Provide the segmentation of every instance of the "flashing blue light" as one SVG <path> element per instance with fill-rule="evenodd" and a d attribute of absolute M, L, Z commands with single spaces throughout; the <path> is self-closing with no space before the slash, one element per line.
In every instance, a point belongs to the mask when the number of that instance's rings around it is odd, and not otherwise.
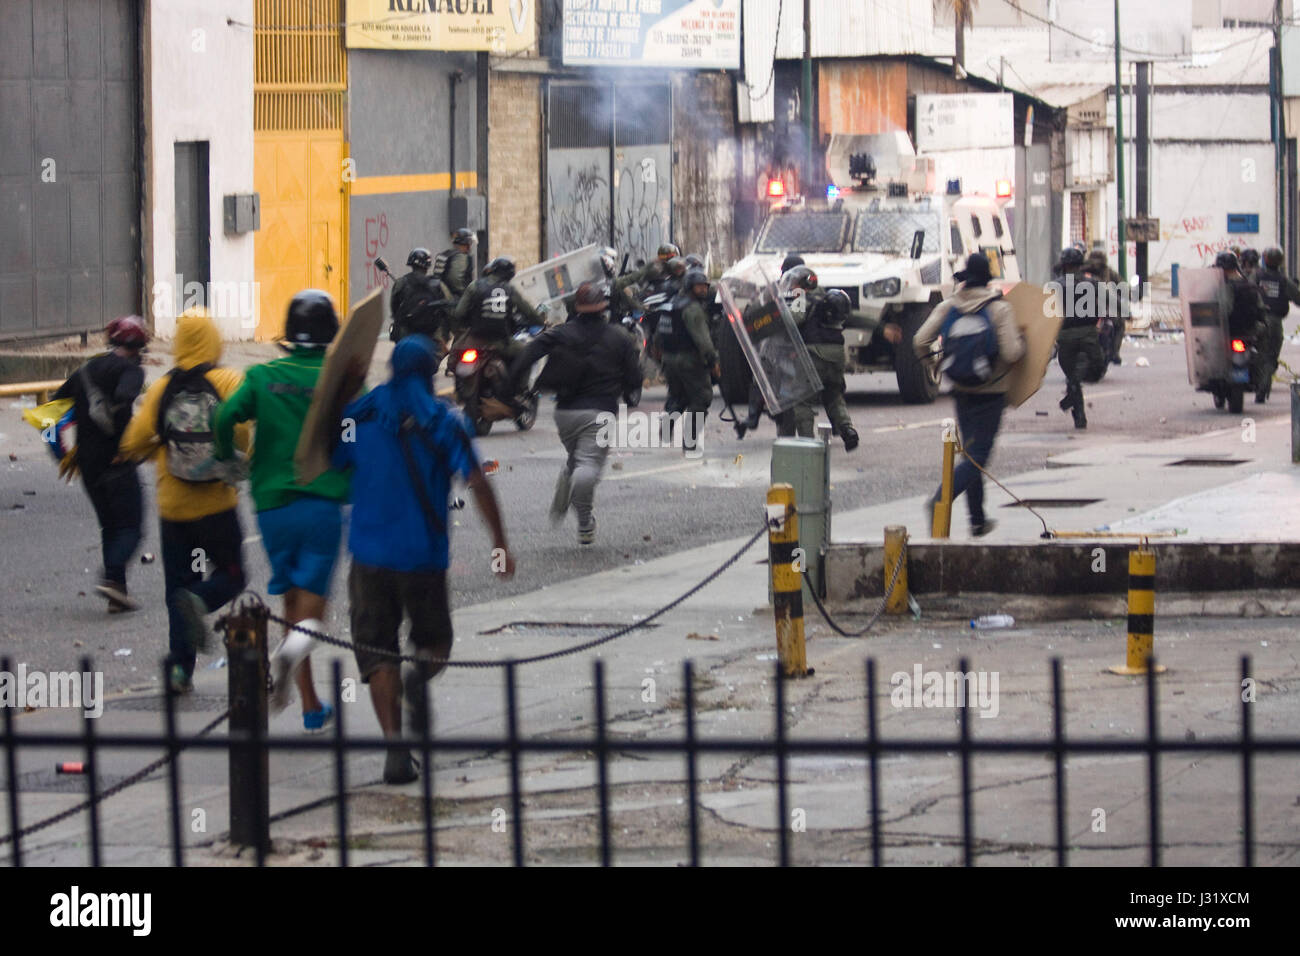
<path fill-rule="evenodd" d="M 961 195 L 961 180 L 959 179 L 949 179 L 947 182 L 947 193 L 950 195 Z"/>
<path fill-rule="evenodd" d="M 828 201 L 835 201 L 839 195 L 839 188 L 834 184 L 828 184 L 826 188 L 826 197 Z"/>

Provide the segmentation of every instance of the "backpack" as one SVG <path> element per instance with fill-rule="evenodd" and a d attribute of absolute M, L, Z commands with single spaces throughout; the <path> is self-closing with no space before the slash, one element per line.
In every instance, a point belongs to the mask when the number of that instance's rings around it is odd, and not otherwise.
<path fill-rule="evenodd" d="M 446 308 L 449 304 L 442 294 L 440 285 L 426 279 L 424 282 L 413 283 L 403 299 L 401 313 L 397 318 L 397 323 L 405 334 L 421 334 L 431 337 L 435 337 L 443 320 Z"/>
<path fill-rule="evenodd" d="M 941 371 L 955 384 L 966 387 L 977 387 L 991 382 L 998 355 L 997 335 L 986 305 L 973 313 L 963 313 L 954 307 L 942 326 L 943 349 L 940 364 Z"/>
<path fill-rule="evenodd" d="M 156 430 L 167 451 L 167 467 L 170 474 L 181 480 L 198 483 L 222 480 L 226 470 L 226 463 L 216 461 L 212 417 L 221 399 L 205 375 L 213 366 L 209 363 L 204 363 L 187 370 L 173 369 L 160 400 Z"/>
<path fill-rule="evenodd" d="M 116 433 L 111 404 L 103 392 L 92 380 L 88 371 L 88 363 L 81 366 L 78 373 L 80 382 L 86 401 L 90 419 L 104 434 L 111 437 Z"/>

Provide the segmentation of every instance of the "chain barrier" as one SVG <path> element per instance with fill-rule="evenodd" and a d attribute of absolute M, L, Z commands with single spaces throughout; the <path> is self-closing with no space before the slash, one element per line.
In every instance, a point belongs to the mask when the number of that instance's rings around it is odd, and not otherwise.
<path fill-rule="evenodd" d="M 705 578 L 672 601 L 639 620 L 619 628 L 611 633 L 568 648 L 527 657 L 505 660 L 485 660 L 438 658 L 407 654 L 341 639 L 328 634 L 301 627 L 274 613 L 269 613 L 269 619 L 290 628 L 296 627 L 299 632 L 327 644 L 354 651 L 358 650 L 390 659 L 424 665 L 433 664 L 466 668 L 486 668 L 537 663 L 569 656 L 603 645 L 645 626 L 676 607 L 711 583 L 740 559 L 770 528 L 766 523 L 732 555 Z"/>
<path fill-rule="evenodd" d="M 889 601 L 896 588 L 900 574 L 907 561 L 907 543 L 905 539 L 900 554 L 889 583 L 878 607 L 864 626 L 856 631 L 847 631 L 834 621 L 822 602 L 815 589 L 804 574 L 804 584 L 807 591 L 811 596 L 818 610 L 829 626 L 841 636 L 855 638 L 864 636 L 877 622 L 884 612 Z"/>

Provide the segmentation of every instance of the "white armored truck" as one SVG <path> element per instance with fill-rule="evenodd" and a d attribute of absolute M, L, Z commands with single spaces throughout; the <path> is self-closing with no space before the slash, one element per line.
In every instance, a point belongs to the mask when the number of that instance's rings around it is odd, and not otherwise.
<path fill-rule="evenodd" d="M 785 256 L 798 253 L 817 274 L 822 289 L 843 289 L 854 307 L 844 332 L 848 372 L 894 371 L 902 398 L 909 403 L 931 403 L 939 392 L 939 372 L 915 359 L 911 338 L 934 307 L 954 290 L 953 272 L 962 269 L 966 255 L 979 250 L 989 257 L 994 284 L 1008 288 L 1020 280 L 1011 230 L 1003 209 L 1004 201 L 989 195 L 962 195 L 959 179 L 936 188 L 933 159 L 916 156 L 905 132 L 864 136 L 833 136 L 827 155 L 831 181 L 826 197 L 785 199 L 773 207 L 763 223 L 751 254 L 728 271 L 740 273 L 760 262 L 775 282 Z M 733 335 L 722 334 L 719 343 L 722 360 L 722 392 L 729 402 L 745 402 L 752 374 Z M 882 328 L 892 322 L 902 329 L 903 339 L 896 347 L 885 339 Z"/>

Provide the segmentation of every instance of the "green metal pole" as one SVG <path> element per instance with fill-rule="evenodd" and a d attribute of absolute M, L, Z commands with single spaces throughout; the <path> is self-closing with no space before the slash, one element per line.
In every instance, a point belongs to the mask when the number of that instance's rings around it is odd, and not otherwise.
<path fill-rule="evenodd" d="M 1114 0 L 1115 56 L 1116 137 L 1117 210 L 1118 234 L 1118 270 L 1122 279 L 1127 281 L 1127 269 L 1125 211 L 1124 140 L 1122 110 L 1123 105 L 1122 90 L 1120 24 L 1119 0 Z"/>
<path fill-rule="evenodd" d="M 802 93 L 806 146 L 804 187 L 802 191 L 805 197 L 812 185 L 814 148 L 813 143 L 813 104 L 811 50 L 811 27 L 810 0 L 804 0 L 803 9 L 803 27 L 804 43 L 802 65 Z"/>

